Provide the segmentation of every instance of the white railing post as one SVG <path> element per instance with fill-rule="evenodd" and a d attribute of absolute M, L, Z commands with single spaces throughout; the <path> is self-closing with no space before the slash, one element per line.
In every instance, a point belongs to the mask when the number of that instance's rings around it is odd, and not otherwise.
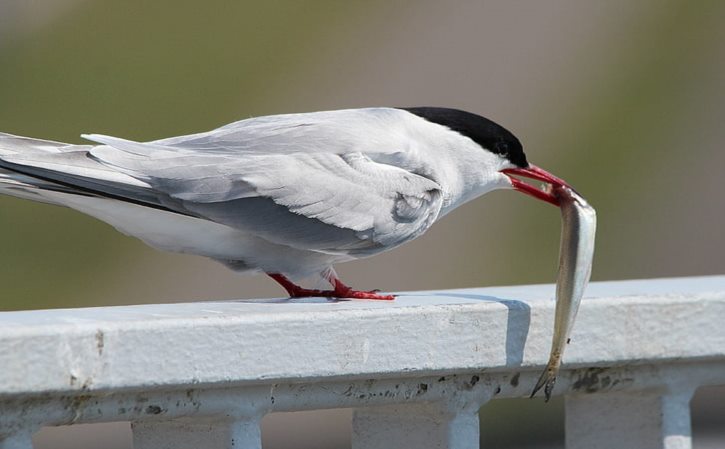
<path fill-rule="evenodd" d="M 0 429 L 0 449 L 32 449 L 31 431 L 15 431 L 11 433 L 3 433 Z"/>
<path fill-rule="evenodd" d="M 680 392 L 665 391 L 660 388 L 635 392 L 619 392 L 603 394 L 588 394 L 570 395 L 565 398 L 566 416 L 566 449 L 691 449 L 690 400 L 694 391 L 688 389 Z"/>

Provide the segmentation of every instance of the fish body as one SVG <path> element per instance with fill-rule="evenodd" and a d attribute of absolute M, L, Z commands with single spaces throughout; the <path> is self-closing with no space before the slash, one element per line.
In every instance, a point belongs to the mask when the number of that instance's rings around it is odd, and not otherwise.
<path fill-rule="evenodd" d="M 543 387 L 546 400 L 550 398 L 561 363 L 564 350 L 569 339 L 582 297 L 590 278 L 595 244 L 596 222 L 596 211 L 574 190 L 566 186 L 552 186 L 553 194 L 559 201 L 562 220 L 558 273 L 556 291 L 555 324 L 549 360 L 532 393 L 532 397 Z"/>

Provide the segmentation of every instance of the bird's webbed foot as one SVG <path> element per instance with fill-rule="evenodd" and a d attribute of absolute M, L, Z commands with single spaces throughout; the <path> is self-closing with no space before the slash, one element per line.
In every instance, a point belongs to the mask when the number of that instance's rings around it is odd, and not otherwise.
<path fill-rule="evenodd" d="M 355 290 L 343 283 L 333 272 L 326 273 L 326 277 L 334 288 L 329 290 L 307 289 L 299 286 L 283 275 L 279 273 L 268 273 L 268 275 L 280 284 L 287 292 L 291 298 L 314 297 L 345 298 L 358 299 L 383 300 L 391 300 L 395 299 L 395 295 L 386 295 L 378 294 L 379 290 L 365 291 Z"/>

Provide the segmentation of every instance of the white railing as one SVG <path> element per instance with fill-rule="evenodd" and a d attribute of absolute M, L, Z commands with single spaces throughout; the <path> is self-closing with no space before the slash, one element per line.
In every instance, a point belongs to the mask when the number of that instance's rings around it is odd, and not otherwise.
<path fill-rule="evenodd" d="M 528 396 L 548 356 L 553 320 L 553 285 L 404 293 L 395 302 L 303 300 L 232 301 L 0 313 L 0 449 L 31 449 L 31 435 L 42 426 L 131 420 L 135 448 L 261 448 L 260 419 L 269 412 L 354 407 L 352 448 L 478 448 L 478 409 L 491 398 Z M 689 448 L 690 444 L 689 400 L 696 387 L 725 383 L 725 276 L 711 277 L 593 283 L 583 301 L 554 394 L 566 396 L 566 439 L 568 448 Z"/>

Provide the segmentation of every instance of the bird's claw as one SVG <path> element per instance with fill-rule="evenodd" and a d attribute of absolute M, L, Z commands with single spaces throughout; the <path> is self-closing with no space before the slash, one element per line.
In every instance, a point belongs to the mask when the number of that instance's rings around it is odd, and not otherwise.
<path fill-rule="evenodd" d="M 360 299 L 383 300 L 394 300 L 396 296 L 392 295 L 382 295 L 377 293 L 381 290 L 363 291 L 349 290 L 344 293 L 344 297 L 349 298 Z"/>

